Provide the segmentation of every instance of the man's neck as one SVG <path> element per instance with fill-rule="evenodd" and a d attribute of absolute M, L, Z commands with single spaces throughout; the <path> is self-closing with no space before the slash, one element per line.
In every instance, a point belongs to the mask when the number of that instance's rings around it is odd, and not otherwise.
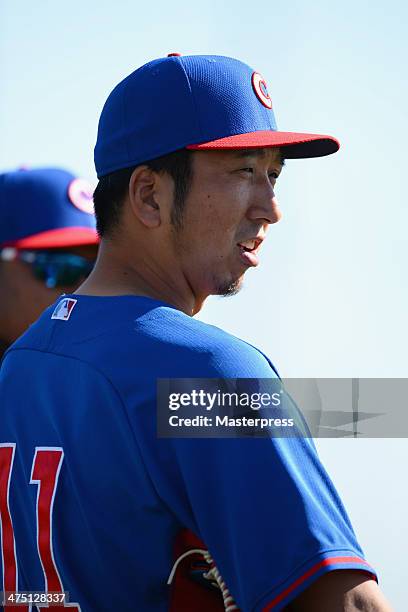
<path fill-rule="evenodd" d="M 123 255 L 117 256 L 112 247 L 107 251 L 102 241 L 96 264 L 90 275 L 77 290 L 76 294 L 101 296 L 118 295 L 134 295 L 143 296 L 169 303 L 190 316 L 197 314 L 203 305 L 205 298 L 199 300 L 193 293 L 186 280 L 181 274 L 177 275 L 173 274 L 163 275 L 162 269 L 155 270 L 139 261 L 137 267 L 130 264 Z"/>

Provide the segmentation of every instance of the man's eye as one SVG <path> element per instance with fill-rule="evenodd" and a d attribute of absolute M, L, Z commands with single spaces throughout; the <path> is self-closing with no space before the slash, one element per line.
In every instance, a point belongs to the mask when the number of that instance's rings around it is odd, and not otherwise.
<path fill-rule="evenodd" d="M 253 168 L 249 167 L 244 167 L 246 168 L 241 168 L 240 171 L 249 172 L 249 173 L 253 173 Z"/>
<path fill-rule="evenodd" d="M 275 180 L 277 180 L 279 176 L 279 174 L 277 172 L 273 172 L 269 174 L 269 177 Z"/>

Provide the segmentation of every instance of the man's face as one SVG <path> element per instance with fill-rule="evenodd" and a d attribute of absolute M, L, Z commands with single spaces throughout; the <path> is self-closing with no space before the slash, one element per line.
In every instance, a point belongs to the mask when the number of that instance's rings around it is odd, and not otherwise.
<path fill-rule="evenodd" d="M 0 275 L 0 287 L 2 298 L 0 306 L 0 338 L 4 343 L 9 344 L 15 340 L 37 319 L 39 315 L 63 293 L 70 293 L 74 291 L 83 279 L 79 279 L 75 284 L 60 286 L 53 288 L 47 287 L 44 281 L 35 277 L 30 264 L 18 260 L 7 262 L 1 262 Z M 85 245 L 66 249 L 62 251 L 78 255 L 87 259 L 92 262 L 96 260 L 97 245 Z"/>
<path fill-rule="evenodd" d="M 182 228 L 174 230 L 175 247 L 185 276 L 195 296 L 203 300 L 209 295 L 233 295 L 240 289 L 244 273 L 250 268 L 258 265 L 258 254 L 269 225 L 280 220 L 281 214 L 274 192 L 275 183 L 282 169 L 280 149 L 268 148 L 254 150 L 195 152 L 193 156 L 193 175 L 191 187 L 185 203 Z"/>

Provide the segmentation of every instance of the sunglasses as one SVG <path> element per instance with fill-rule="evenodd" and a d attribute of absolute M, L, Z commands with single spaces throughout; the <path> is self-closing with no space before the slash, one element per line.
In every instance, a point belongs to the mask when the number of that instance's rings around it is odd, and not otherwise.
<path fill-rule="evenodd" d="M 19 250 L 15 248 L 4 248 L 0 253 L 0 259 L 4 261 L 12 261 L 17 259 L 30 265 L 32 272 L 37 279 L 43 281 L 48 288 L 53 288 L 73 285 L 89 275 L 94 265 L 95 261 L 91 261 L 81 256 L 69 252 L 35 251 Z"/>

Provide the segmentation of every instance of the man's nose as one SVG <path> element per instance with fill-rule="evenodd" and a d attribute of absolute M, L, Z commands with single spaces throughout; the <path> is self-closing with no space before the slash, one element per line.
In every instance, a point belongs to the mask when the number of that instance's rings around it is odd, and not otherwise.
<path fill-rule="evenodd" d="M 260 220 L 264 223 L 273 224 L 278 222 L 283 217 L 275 194 L 272 186 L 270 184 L 267 189 L 263 190 L 262 194 L 259 194 L 256 200 L 248 210 L 248 217 L 252 220 Z"/>

